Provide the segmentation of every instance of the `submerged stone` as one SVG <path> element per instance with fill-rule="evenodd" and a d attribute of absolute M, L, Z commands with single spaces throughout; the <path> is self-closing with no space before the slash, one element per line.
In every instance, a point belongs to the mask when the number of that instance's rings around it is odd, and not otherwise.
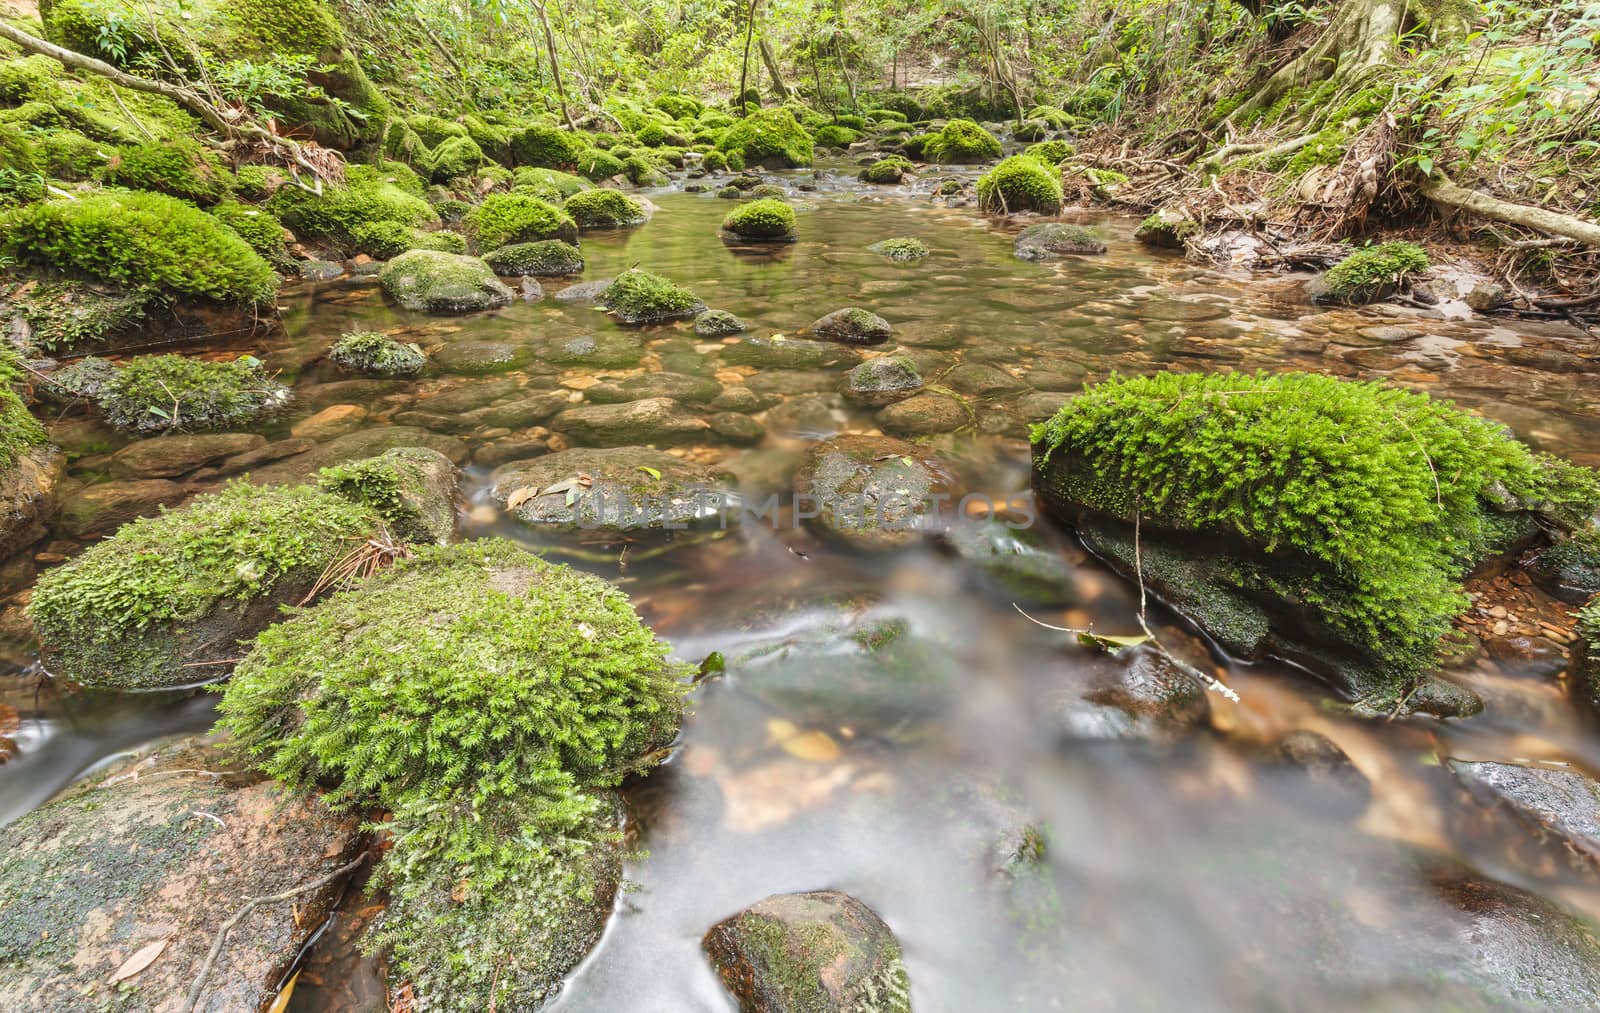
<path fill-rule="evenodd" d="M 1268 789 L 1298 810 L 1313 816 L 1333 815 L 1345 818 L 1356 818 L 1367 808 L 1372 794 L 1370 782 L 1338 745 L 1326 736 L 1314 731 L 1301 729 L 1283 736 L 1274 744 L 1271 767 L 1266 773 Z"/>
<path fill-rule="evenodd" d="M 503 307 L 512 301 L 514 293 L 495 276 L 495 272 L 482 259 L 466 255 L 426 250 L 412 250 L 390 260 L 380 272 L 379 279 L 384 291 L 406 310 L 443 314 L 461 314 Z"/>
<path fill-rule="evenodd" d="M 724 984 L 748 1013 L 783 1013 L 789 1011 L 812 1013 L 910 1013 L 910 987 L 898 942 L 878 914 L 851 896 L 832 890 L 770 896 L 718 924 L 707 933 L 703 944 Z"/>
<path fill-rule="evenodd" d="M 1198 671 L 1150 647 L 1142 646 L 1124 650 L 1109 658 L 1096 658 L 1085 677 L 1081 677 L 1060 703 L 1061 727 L 1074 740 L 1135 740 L 1149 742 L 1170 742 L 1180 740 L 1207 726 L 1210 712 L 1206 691 Z"/>
<path fill-rule="evenodd" d="M 906 263 L 915 262 L 929 255 L 929 248 L 919 239 L 908 237 L 898 237 L 881 241 L 867 246 L 868 250 L 894 261 Z"/>
<path fill-rule="evenodd" d="M 420 373 L 427 363 L 427 357 L 416 343 L 402 343 L 385 334 L 374 332 L 353 332 L 342 335 L 329 349 L 328 359 L 349 372 L 381 377 L 408 377 Z"/>
<path fill-rule="evenodd" d="M 829 342 L 773 335 L 765 337 L 751 335 L 734 344 L 724 346 L 720 353 L 723 361 L 731 365 L 747 365 L 765 369 L 810 369 L 825 368 L 858 361 L 861 355 L 853 349 Z"/>
<path fill-rule="evenodd" d="M 596 404 L 580 405 L 558 413 L 549 423 L 550 428 L 567 436 L 579 444 L 602 446 L 624 446 L 642 444 L 672 445 L 695 441 L 706 434 L 709 425 L 699 415 L 685 409 L 676 401 L 663 396 L 618 404 Z"/>
<path fill-rule="evenodd" d="M 724 475 L 649 447 L 632 446 L 602 449 L 576 448 L 504 465 L 491 474 L 490 500 L 525 523 L 554 530 L 593 530 L 606 533 L 680 529 L 699 524 L 728 523 L 738 505 Z"/>
<path fill-rule="evenodd" d="M 892 328 L 888 321 L 874 313 L 857 307 L 848 307 L 830 313 L 813 322 L 808 330 L 819 339 L 853 345 L 876 345 L 887 341 L 892 335 Z"/>
<path fill-rule="evenodd" d="M 669 398 L 682 403 L 699 404 L 711 401 L 721 393 L 723 387 L 714 379 L 707 376 L 698 376 L 667 372 L 649 372 L 608 383 L 598 384 L 585 390 L 583 395 L 587 401 L 600 404 L 629 402 L 652 398 Z"/>
<path fill-rule="evenodd" d="M 923 393 L 883 408 L 876 416 L 877 423 L 887 432 L 903 436 L 919 436 L 953 432 L 975 422 L 973 410 L 961 400 L 944 394 Z"/>
<path fill-rule="evenodd" d="M 846 376 L 843 392 L 849 401 L 866 406 L 879 407 L 909 398 L 919 392 L 923 386 L 923 380 L 914 362 L 908 356 L 892 355 L 868 360 L 852 368 Z"/>
<path fill-rule="evenodd" d="M 697 336 L 705 338 L 714 338 L 728 336 L 740 333 L 747 329 L 746 324 L 736 316 L 726 311 L 712 309 L 700 313 L 694 320 L 694 331 Z"/>
<path fill-rule="evenodd" d="M 1477 836 L 1498 837 L 1507 843 L 1510 857 L 1532 875 L 1555 879 L 1567 877 L 1589 878 L 1600 871 L 1600 783 L 1575 769 L 1557 769 L 1533 765 L 1449 759 L 1448 766 L 1469 799 L 1456 814 L 1459 826 Z"/>
<path fill-rule="evenodd" d="M 795 477 L 796 500 L 815 512 L 805 522 L 820 534 L 859 549 L 878 551 L 908 546 L 942 524 L 957 498 L 954 481 L 946 465 L 917 446 L 889 437 L 847 435 L 826 440 L 812 449 Z"/>
<path fill-rule="evenodd" d="M 1013 526 L 1001 519 L 969 520 L 952 525 L 943 535 L 943 544 L 961 560 L 976 567 L 984 576 L 984 582 L 1005 595 L 1008 600 L 1050 607 L 1064 607 L 1075 602 L 1074 569 L 1060 553 L 1030 528 Z"/>
<path fill-rule="evenodd" d="M 135 442 L 116 452 L 111 459 L 112 469 L 119 477 L 164 478 L 184 475 L 206 465 L 265 446 L 267 439 L 257 434 L 226 433 L 222 434 L 173 434 Z"/>
<path fill-rule="evenodd" d="M 1030 261 L 1050 260 L 1061 256 L 1104 254 L 1107 248 L 1106 242 L 1099 234 L 1088 228 L 1072 224 L 1053 222 L 1030 225 L 1019 234 L 1014 243 L 1014 254 L 1020 259 Z"/>
<path fill-rule="evenodd" d="M 633 335 L 611 332 L 552 340 L 539 347 L 539 358 L 556 365 L 608 369 L 637 365 L 644 356 L 644 349 L 639 339 Z"/>

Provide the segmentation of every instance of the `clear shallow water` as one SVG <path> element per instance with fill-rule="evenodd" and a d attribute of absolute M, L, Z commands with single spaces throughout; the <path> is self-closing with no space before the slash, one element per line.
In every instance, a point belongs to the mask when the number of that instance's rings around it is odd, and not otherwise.
<path fill-rule="evenodd" d="M 552 1008 L 573 1011 L 730 1010 L 731 1004 L 698 949 L 712 923 L 770 893 L 836 887 L 875 907 L 902 940 L 918 1010 L 1324 1006 L 1430 1008 L 1479 951 L 1499 961 L 1496 939 L 1438 856 L 1600 915 L 1600 903 L 1584 884 L 1527 881 L 1493 841 L 1459 831 L 1460 806 L 1438 758 L 1543 758 L 1600 769 L 1600 749 L 1570 714 L 1551 664 L 1478 661 L 1455 674 L 1489 699 L 1488 713 L 1464 724 L 1356 722 L 1339 715 L 1313 681 L 1277 667 L 1232 665 L 1158 609 L 1153 618 L 1163 642 L 1235 686 L 1240 705 L 1211 696 L 1211 727 L 1166 744 L 1085 742 L 1067 733 L 1066 699 L 1105 660 L 1016 614 L 1011 594 L 971 564 L 932 546 L 890 556 L 856 555 L 788 527 L 751 526 L 655 556 L 589 548 L 581 556 L 502 517 L 485 502 L 490 466 L 468 456 L 464 537 L 505 534 L 619 582 L 684 660 L 724 651 L 728 673 L 702 686 L 674 759 L 630 791 L 640 856 L 607 934 Z M 1283 280 L 1233 277 L 1138 248 L 1130 220 L 1095 218 L 1113 240 L 1107 257 L 1029 265 L 1010 256 L 1011 228 L 905 188 L 864 190 L 839 174 L 796 196 L 802 242 L 757 256 L 722 246 L 715 228 L 732 203 L 673 191 L 653 195 L 661 210 L 642 230 L 585 236 L 586 279 L 607 278 L 635 264 L 672 278 L 766 334 L 794 335 L 822 313 L 851 304 L 886 316 L 928 381 L 973 393 L 972 426 L 931 440 L 969 489 L 1001 498 L 1027 487 L 1026 424 L 1040 418 L 1038 392 L 1068 393 L 1089 379 L 1161 369 L 1313 369 L 1415 385 L 1485 412 L 1544 449 L 1600 464 L 1600 395 L 1576 359 L 1576 331 L 1424 318 L 1392 309 L 1320 311 L 1300 303 Z M 590 306 L 545 299 L 470 318 L 428 318 L 387 308 L 371 281 L 344 280 L 286 291 L 283 333 L 244 346 L 294 383 L 301 407 L 261 431 L 273 438 L 330 403 L 361 403 L 377 427 L 448 396 L 449 416 L 516 391 L 569 390 L 639 371 L 563 369 L 540 362 L 496 377 L 433 375 L 414 382 L 352 385 L 319 358 L 343 330 L 381 329 L 433 349 L 468 340 L 526 345 L 587 334 L 628 333 L 644 341 L 643 369 L 691 373 L 785 395 L 790 402 L 766 413 L 767 438 L 749 450 L 711 442 L 682 452 L 731 471 L 747 492 L 784 491 L 805 447 L 830 432 L 874 431 L 874 416 L 833 394 L 844 370 L 736 370 L 684 324 L 626 332 Z M 21 757 L 0 768 L 0 819 L 13 819 L 95 764 L 146 740 L 209 725 L 205 697 L 60 698 L 19 673 L 5 696 L 26 718 Z M 1372 804 L 1358 815 L 1258 761 L 1266 743 L 1297 727 L 1323 731 L 1345 748 L 1374 783 Z M 1120 634 L 1137 630 L 1135 595 L 1046 523 L 1043 545 L 1073 567 L 1071 606 L 1029 609 L 1047 621 Z M 296 992 L 295 1010 L 375 1008 L 371 985 L 347 987 L 358 966 L 339 964 Z M 994 873 L 993 840 L 1026 823 L 1045 827 L 1048 855 L 1038 872 Z M 56 428 L 82 451 L 74 475 L 97 482 L 120 438 L 70 417 Z M 901 622 L 906 654 L 869 655 L 852 637 L 868 616 Z M 922 237 L 934 254 L 902 266 L 865 251 L 867 244 L 900 234 Z M 508 434 L 467 430 L 436 420 L 474 456 Z M 27 586 L 27 563 L 9 568 L 12 587 Z"/>

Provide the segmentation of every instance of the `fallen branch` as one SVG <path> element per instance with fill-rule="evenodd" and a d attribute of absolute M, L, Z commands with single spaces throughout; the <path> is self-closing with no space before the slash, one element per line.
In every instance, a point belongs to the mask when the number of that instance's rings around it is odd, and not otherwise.
<path fill-rule="evenodd" d="M 1591 246 L 1600 247 L 1600 224 L 1539 207 L 1517 204 L 1460 186 L 1441 174 L 1435 174 L 1422 182 L 1419 189 L 1423 195 L 1436 204 L 1455 210 L 1461 210 L 1497 221 L 1518 225 L 1578 241 Z"/>
<path fill-rule="evenodd" d="M 303 894 L 316 891 L 351 873 L 365 861 L 367 856 L 364 852 L 350 862 L 310 883 L 270 896 L 246 898 L 245 902 L 237 912 L 222 925 L 181 1007 L 181 1013 L 194 1013 L 206 980 L 221 951 L 230 930 L 259 905 L 282 902 Z"/>

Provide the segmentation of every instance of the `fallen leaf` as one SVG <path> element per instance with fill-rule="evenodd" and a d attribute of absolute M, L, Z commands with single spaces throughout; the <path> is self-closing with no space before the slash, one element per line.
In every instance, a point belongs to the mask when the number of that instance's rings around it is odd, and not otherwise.
<path fill-rule="evenodd" d="M 588 488 L 592 487 L 594 481 L 593 477 L 585 473 L 580 473 L 576 480 L 578 485 L 583 488 Z"/>
<path fill-rule="evenodd" d="M 114 984 L 128 979 L 138 974 L 148 967 L 158 958 L 168 945 L 169 939 L 162 939 L 146 945 L 135 952 L 121 965 L 108 982 Z"/>
<path fill-rule="evenodd" d="M 511 492 L 507 498 L 506 509 L 512 511 L 536 497 L 538 493 L 538 487 L 519 487 Z"/>
<path fill-rule="evenodd" d="M 767 723 L 767 731 L 786 753 L 799 759 L 816 763 L 832 763 L 841 756 L 840 746 L 827 733 L 818 730 L 800 731 L 793 723 L 783 719 L 770 719 Z"/>
<path fill-rule="evenodd" d="M 649 475 L 654 480 L 661 480 L 661 472 L 657 469 L 653 467 L 644 465 L 640 465 L 637 469 Z"/>
<path fill-rule="evenodd" d="M 301 970 L 296 970 L 287 981 L 272 1004 L 268 1008 L 266 1013 L 284 1013 L 288 1009 L 291 998 Z"/>
<path fill-rule="evenodd" d="M 1081 631 L 1076 634 L 1078 642 L 1085 646 L 1096 647 L 1110 654 L 1115 654 L 1123 649 L 1138 646 L 1148 642 L 1151 638 L 1146 635 L 1121 636 L 1096 634 L 1090 631 Z"/>

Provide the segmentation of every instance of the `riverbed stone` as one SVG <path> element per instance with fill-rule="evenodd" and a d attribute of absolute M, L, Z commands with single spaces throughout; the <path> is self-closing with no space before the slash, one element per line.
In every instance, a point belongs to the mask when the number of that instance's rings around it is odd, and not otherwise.
<path fill-rule="evenodd" d="M 920 447 L 891 437 L 845 435 L 826 440 L 812 449 L 795 477 L 797 501 L 816 514 L 804 520 L 819 535 L 863 550 L 878 551 L 904 547 L 921 539 L 926 531 L 936 530 L 959 496 L 949 466 Z M 933 500 L 942 496 L 942 505 Z"/>
<path fill-rule="evenodd" d="M 658 397 L 616 404 L 584 404 L 562 411 L 550 420 L 549 427 L 580 444 L 599 446 L 626 446 L 646 443 L 651 444 L 671 445 L 693 442 L 705 436 L 709 427 L 705 420 L 670 398 Z"/>
<path fill-rule="evenodd" d="M 1600 871 L 1600 783 L 1576 769 L 1563 769 L 1527 764 L 1450 759 L 1447 764 L 1468 797 L 1459 813 L 1461 826 L 1469 830 L 1486 830 L 1508 840 L 1511 857 L 1532 875 L 1556 878 L 1566 875 L 1589 877 Z"/>
<path fill-rule="evenodd" d="M 1284 735 L 1273 744 L 1268 767 L 1265 773 L 1268 790 L 1294 808 L 1312 816 L 1332 815 L 1342 818 L 1356 818 L 1367 808 L 1372 794 L 1370 782 L 1338 745 L 1324 734 L 1308 729 L 1299 729 Z"/>
<path fill-rule="evenodd" d="M 920 391 L 923 386 L 923 379 L 914 362 L 908 356 L 892 355 L 868 360 L 852 368 L 846 376 L 843 393 L 848 400 L 860 405 L 879 407 L 907 399 Z"/>
<path fill-rule="evenodd" d="M 518 430 L 543 423 L 560 410 L 569 407 L 572 403 L 563 392 L 546 392 L 478 409 L 465 416 L 474 426 L 501 427 Z"/>
<path fill-rule="evenodd" d="M 965 519 L 952 525 L 942 536 L 941 544 L 958 558 L 976 568 L 981 575 L 985 591 L 1003 596 L 1005 600 L 1047 607 L 1065 607 L 1076 602 L 1074 569 L 1061 553 L 1031 528 L 996 519 Z"/>
<path fill-rule="evenodd" d="M 770 896 L 717 924 L 705 936 L 703 945 L 723 982 L 746 1013 L 911 1013 L 910 988 L 898 941 L 879 916 L 859 900 L 836 890 Z"/>
<path fill-rule="evenodd" d="M 384 291 L 405 309 L 440 314 L 462 314 L 508 306 L 514 297 L 513 291 L 497 278 L 493 270 L 481 258 L 432 250 L 410 250 L 390 260 L 381 270 L 379 278 Z"/>
<path fill-rule="evenodd" d="M 725 476 L 701 466 L 645 446 L 627 446 L 608 448 L 574 448 L 504 465 L 490 474 L 490 500 L 525 524 L 558 531 L 592 530 L 607 534 L 671 530 L 707 523 L 725 523 L 736 519 L 737 504 Z"/>
<path fill-rule="evenodd" d="M 741 446 L 752 445 L 761 441 L 766 433 L 765 427 L 758 421 L 744 414 L 733 412 L 721 412 L 710 415 L 706 420 L 713 434 L 726 442 Z"/>
<path fill-rule="evenodd" d="M 731 365 L 754 366 L 763 369 L 814 369 L 827 368 L 860 361 L 860 354 L 853 349 L 829 342 L 773 335 L 765 337 L 751 336 L 723 348 L 721 354 L 723 361 Z"/>
<path fill-rule="evenodd" d="M 952 432 L 974 422 L 973 413 L 964 402 L 948 395 L 935 393 L 923 393 L 884 408 L 875 416 L 879 425 L 884 431 L 903 436 L 919 436 Z"/>
<path fill-rule="evenodd" d="M 129 479 L 63 489 L 61 510 L 52 526 L 59 534 L 75 538 L 98 532 L 109 532 L 136 518 L 156 515 L 161 508 L 181 501 L 187 494 L 182 485 L 168 479 Z"/>
<path fill-rule="evenodd" d="M 708 309 L 694 318 L 694 331 L 697 336 L 704 338 L 718 338 L 741 333 L 747 330 L 747 325 L 738 317 L 726 311 L 715 309 Z"/>
<path fill-rule="evenodd" d="M 314 441 L 298 438 L 290 438 L 266 444 L 258 448 L 227 459 L 217 466 L 217 477 L 227 477 L 247 472 L 253 469 L 303 453 L 312 449 L 317 445 Z"/>
<path fill-rule="evenodd" d="M 164 478 L 179 476 L 224 459 L 264 447 L 268 441 L 260 435 L 236 433 L 204 434 L 175 433 L 133 442 L 112 455 L 111 465 L 113 473 L 121 477 Z"/>
<path fill-rule="evenodd" d="M 450 342 L 435 352 L 433 358 L 440 368 L 449 373 L 467 376 L 477 376 L 503 373 L 522 368 L 535 359 L 536 347 L 520 340 L 483 340 L 459 340 Z"/>
<path fill-rule="evenodd" d="M 1069 738 L 1079 741 L 1129 740 L 1158 743 L 1181 741 L 1207 725 L 1211 709 L 1201 675 L 1185 663 L 1146 644 L 1121 651 L 1113 657 L 1095 659 L 1086 674 L 1078 677 L 1059 703 L 1060 727 Z"/>
<path fill-rule="evenodd" d="M 318 475 L 318 486 L 347 500 L 369 504 L 379 513 L 389 534 L 410 544 L 448 543 L 454 534 L 456 522 L 455 500 L 458 476 L 456 466 L 440 451 L 419 447 L 398 447 L 377 456 L 327 468 Z"/>
<path fill-rule="evenodd" d="M 643 357 L 645 349 L 636 335 L 611 332 L 550 340 L 539 346 L 538 356 L 554 365 L 600 369 L 612 369 L 636 366 Z"/>
<path fill-rule="evenodd" d="M 46 525 L 57 504 L 57 493 L 65 471 L 65 457 L 53 446 L 46 445 L 34 448 L 18 456 L 14 464 L 0 475 L 0 559 L 4 559 L 21 548 L 41 538 L 46 532 Z"/>
<path fill-rule="evenodd" d="M 884 343 L 893 335 L 893 329 L 889 322 L 882 317 L 868 310 L 858 307 L 847 307 L 829 313 L 813 322 L 808 331 L 818 339 L 850 345 L 875 345 Z"/>
<path fill-rule="evenodd" d="M 943 374 L 940 382 L 954 391 L 976 397 L 993 397 L 1017 393 L 1027 389 L 1026 382 L 997 367 L 977 362 L 962 362 Z"/>
<path fill-rule="evenodd" d="M 266 1009 L 301 949 L 323 924 L 344 888 L 344 877 L 335 875 L 361 848 L 358 819 L 333 815 L 314 795 L 290 792 L 269 782 L 244 783 L 203 772 L 233 770 L 231 757 L 192 740 L 159 750 L 122 775 L 98 778 L 37 809 L 0 832 L 7 861 L 0 868 L 0 954 L 0 1007 L 80 1013 L 126 1008 L 177 1013 L 204 964 L 213 940 L 248 899 L 304 889 L 289 899 L 260 904 L 229 930 L 223 949 L 200 991 L 195 1009 L 209 1013 Z M 155 958 L 135 973 L 136 957 L 154 947 Z"/>
<path fill-rule="evenodd" d="M 1066 256 L 1105 254 L 1107 247 L 1105 239 L 1092 229 L 1070 223 L 1048 222 L 1030 225 L 1019 234 L 1014 242 L 1013 251 L 1017 258 L 1029 261 L 1051 260 Z"/>
<path fill-rule="evenodd" d="M 707 404 L 709 408 L 718 411 L 730 411 L 744 413 L 752 413 L 764 410 L 781 402 L 782 398 L 776 394 L 756 392 L 748 387 L 735 385 L 723 388 L 721 392 Z"/>
<path fill-rule="evenodd" d="M 438 451 L 457 464 L 467 459 L 468 447 L 460 438 L 413 426 L 395 425 L 368 427 L 318 445 L 312 450 L 256 469 L 248 474 L 251 482 L 263 485 L 306 481 L 323 467 L 378 455 L 398 447 L 421 447 Z"/>
<path fill-rule="evenodd" d="M 596 385 L 585 390 L 585 399 L 593 403 L 610 404 L 653 398 L 669 398 L 685 404 L 701 404 L 711 401 L 722 391 L 719 383 L 710 377 L 667 372 L 650 372 L 615 381 Z"/>
<path fill-rule="evenodd" d="M 366 408 L 352 404 L 339 404 L 330 406 L 291 426 L 291 436 L 320 442 L 348 434 L 360 429 L 370 413 Z"/>

